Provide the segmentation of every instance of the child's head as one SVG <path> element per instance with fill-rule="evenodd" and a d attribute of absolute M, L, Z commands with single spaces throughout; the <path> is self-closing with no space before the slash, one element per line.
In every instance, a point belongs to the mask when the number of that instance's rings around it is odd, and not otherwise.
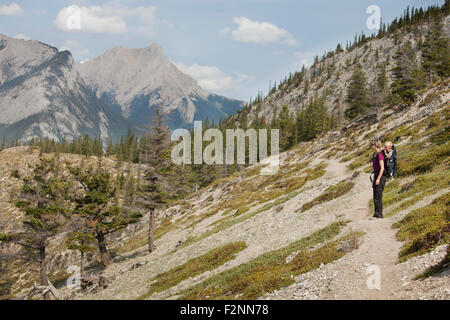
<path fill-rule="evenodd" d="M 390 151 L 391 151 L 393 147 L 393 143 L 391 141 L 387 141 L 385 144 L 385 150 Z"/>

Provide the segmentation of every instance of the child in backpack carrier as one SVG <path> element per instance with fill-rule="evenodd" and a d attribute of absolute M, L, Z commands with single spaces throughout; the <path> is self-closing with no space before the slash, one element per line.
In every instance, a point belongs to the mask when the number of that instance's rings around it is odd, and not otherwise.
<path fill-rule="evenodd" d="M 385 158 L 385 174 L 387 178 L 394 178 L 396 173 L 396 167 L 397 153 L 395 147 L 391 141 L 387 141 L 385 145 L 385 149 L 383 150 L 383 154 Z"/>

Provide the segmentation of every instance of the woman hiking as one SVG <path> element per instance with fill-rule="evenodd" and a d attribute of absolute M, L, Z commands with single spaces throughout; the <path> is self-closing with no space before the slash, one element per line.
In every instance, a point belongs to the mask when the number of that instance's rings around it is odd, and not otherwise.
<path fill-rule="evenodd" d="M 382 150 L 382 143 L 378 140 L 373 140 L 372 143 L 372 148 L 374 152 L 372 159 L 372 164 L 374 176 L 372 183 L 373 193 L 373 197 L 375 212 L 373 218 L 377 218 L 382 219 L 383 215 L 382 192 L 383 193 L 386 181 L 386 177 L 384 175 L 384 163 L 385 159 Z"/>

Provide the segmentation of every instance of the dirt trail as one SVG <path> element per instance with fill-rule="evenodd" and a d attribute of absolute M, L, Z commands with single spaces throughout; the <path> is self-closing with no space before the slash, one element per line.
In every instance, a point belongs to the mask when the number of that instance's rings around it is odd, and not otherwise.
<path fill-rule="evenodd" d="M 365 233 L 359 248 L 347 254 L 342 258 L 296 278 L 296 283 L 291 286 L 270 294 L 265 295 L 261 299 L 367 299 L 371 300 L 380 299 L 391 299 L 396 298 L 396 293 L 403 291 L 404 281 L 399 271 L 395 269 L 401 244 L 395 238 L 396 230 L 392 229 L 393 219 L 389 218 L 381 220 L 370 220 L 369 203 L 372 199 L 372 189 L 368 174 L 362 172 L 357 179 L 351 195 L 342 202 L 335 203 L 330 213 L 343 219 L 351 221 L 348 226 L 348 230 L 361 231 Z M 345 164 L 331 159 L 329 163 L 327 176 L 332 177 L 344 177 L 350 174 Z M 367 280 L 371 275 L 368 268 L 372 266 L 376 266 L 380 272 L 380 284 L 379 289 L 368 289 Z"/>
<path fill-rule="evenodd" d="M 351 220 L 350 226 L 356 230 L 364 230 L 366 234 L 359 249 L 351 253 L 352 266 L 343 266 L 337 270 L 338 272 L 335 283 L 335 290 L 333 293 L 333 299 L 387 299 L 402 289 L 402 280 L 393 269 L 398 259 L 398 255 L 401 245 L 396 238 L 396 230 L 392 229 L 392 219 L 388 218 L 380 220 L 370 220 L 369 203 L 372 199 L 372 190 L 370 182 L 367 177 L 367 174 L 363 174 L 358 180 L 355 190 L 355 198 L 347 206 L 348 210 L 345 213 L 345 218 Z M 380 271 L 380 289 L 369 289 L 366 283 L 369 276 L 374 275 L 375 269 L 368 269 L 372 266 L 376 266 Z M 352 290 L 348 290 L 349 285 L 353 286 Z"/>

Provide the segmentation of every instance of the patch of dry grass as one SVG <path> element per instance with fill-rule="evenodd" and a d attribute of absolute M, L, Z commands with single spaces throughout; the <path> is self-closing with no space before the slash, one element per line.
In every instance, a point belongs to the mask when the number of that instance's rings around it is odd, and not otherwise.
<path fill-rule="evenodd" d="M 326 264 L 341 257 L 353 248 L 342 249 L 341 244 L 361 235 L 360 233 L 353 233 L 336 241 L 329 242 L 317 249 L 309 250 L 315 245 L 329 241 L 338 235 L 345 222 L 337 222 L 281 249 L 265 253 L 249 262 L 213 276 L 199 284 L 181 292 L 181 299 L 192 300 L 245 299 L 256 299 L 264 294 L 292 284 L 295 276 L 315 269 L 322 264 Z M 290 261 L 286 260 L 293 252 L 300 252 Z"/>
<path fill-rule="evenodd" d="M 328 188 L 319 196 L 313 200 L 303 205 L 298 211 L 300 212 L 304 212 L 318 205 L 338 198 L 346 194 L 351 191 L 355 184 L 353 181 L 345 180 L 335 185 Z"/>
<path fill-rule="evenodd" d="M 207 271 L 215 269 L 230 260 L 234 259 L 237 253 L 247 248 L 246 242 L 238 242 L 225 245 L 211 251 L 199 257 L 190 260 L 183 264 L 164 273 L 158 275 L 151 280 L 155 281 L 152 285 L 150 291 L 138 298 L 140 300 L 146 299 L 155 293 L 166 290 L 174 286 L 191 277 L 194 277 Z"/>

